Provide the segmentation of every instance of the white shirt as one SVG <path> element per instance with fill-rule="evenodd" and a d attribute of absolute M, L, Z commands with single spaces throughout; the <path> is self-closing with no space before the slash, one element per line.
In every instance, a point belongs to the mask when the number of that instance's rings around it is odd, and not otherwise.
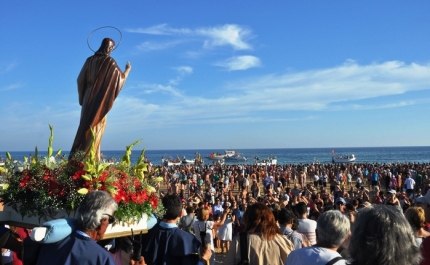
<path fill-rule="evenodd" d="M 297 232 L 304 234 L 309 240 L 312 246 L 316 244 L 316 234 L 317 222 L 313 220 L 309 219 L 298 219 L 299 221 L 299 227 L 297 230 Z"/>
<path fill-rule="evenodd" d="M 415 181 L 413 179 L 409 177 L 409 178 L 406 179 L 404 183 L 405 185 L 406 183 L 406 188 L 409 189 L 414 189 L 415 183 Z"/>
<path fill-rule="evenodd" d="M 195 221 L 193 225 L 196 238 L 201 242 L 200 233 L 200 231 L 204 231 L 205 227 L 205 223 L 206 225 L 206 233 L 210 235 L 210 239 L 207 239 L 207 238 L 204 240 L 210 240 L 211 246 L 211 250 L 214 251 L 213 235 L 212 232 L 214 222 L 212 221 L 205 221 L 207 222 L 201 221 Z M 208 237 L 208 236 L 209 235 L 205 236 Z"/>

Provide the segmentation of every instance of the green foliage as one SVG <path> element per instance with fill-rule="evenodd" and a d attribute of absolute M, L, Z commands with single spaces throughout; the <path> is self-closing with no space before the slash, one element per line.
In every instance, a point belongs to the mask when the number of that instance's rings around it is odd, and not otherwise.
<path fill-rule="evenodd" d="M 130 157 L 134 146 L 141 142 L 141 140 L 136 141 L 127 147 L 121 162 L 112 166 L 98 161 L 93 141 L 88 157 L 82 152 L 75 152 L 70 160 L 58 158 L 62 150 L 57 151 L 57 156 L 53 158 L 53 127 L 49 124 L 50 132 L 48 151 L 48 157 L 39 158 L 37 146 L 35 150 L 35 154 L 30 162 L 22 172 L 15 172 L 11 155 L 7 152 L 6 170 L 1 174 L 5 176 L 5 182 L 0 191 L 0 202 L 10 206 L 23 216 L 37 216 L 41 218 L 47 216 L 54 217 L 58 210 L 63 209 L 69 212 L 76 210 L 82 201 L 85 194 L 94 190 L 103 190 L 110 193 L 118 204 L 118 210 L 116 214 L 119 220 L 132 223 L 140 219 L 144 212 L 149 216 L 153 213 L 161 217 L 164 213 L 163 208 L 155 191 L 156 179 L 144 159 L 145 150 L 142 151 L 136 165 L 132 165 Z M 144 179 L 144 173 L 148 175 Z"/>

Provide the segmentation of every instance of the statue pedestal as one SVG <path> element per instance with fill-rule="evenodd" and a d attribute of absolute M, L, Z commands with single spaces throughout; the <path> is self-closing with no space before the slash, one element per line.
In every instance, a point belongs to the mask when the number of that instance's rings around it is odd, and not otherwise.
<path fill-rule="evenodd" d="M 0 211 L 0 223 L 21 227 L 28 228 L 32 228 L 40 226 L 45 222 L 56 219 L 67 218 L 72 218 L 75 216 L 75 212 L 72 212 L 68 215 L 65 210 L 60 210 L 56 212 L 51 215 L 46 215 L 41 218 L 37 215 L 33 216 L 22 216 L 17 212 L 9 206 L 5 205 L 3 211 Z M 106 231 L 104 238 L 105 239 L 128 236 L 132 235 L 131 234 L 131 229 L 133 229 L 134 234 L 140 234 L 140 232 L 146 233 L 148 229 L 148 217 L 146 214 L 142 214 L 142 218 L 137 222 L 129 223 L 117 221 L 114 225 L 109 225 Z M 152 224 L 150 228 L 153 226 L 155 217 L 150 218 Z"/>

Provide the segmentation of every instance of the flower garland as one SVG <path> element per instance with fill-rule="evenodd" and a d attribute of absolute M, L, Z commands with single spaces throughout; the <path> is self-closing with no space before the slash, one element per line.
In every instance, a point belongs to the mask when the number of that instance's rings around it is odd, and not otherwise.
<path fill-rule="evenodd" d="M 142 151 L 137 163 L 132 165 L 130 159 L 132 147 L 140 142 L 140 140 L 128 146 L 121 162 L 111 165 L 96 161 L 93 145 L 88 156 L 78 151 L 69 161 L 60 156 L 62 150 L 58 151 L 56 157 L 52 156 L 53 127 L 49 125 L 51 132 L 48 150 L 48 157 L 40 158 L 36 147 L 35 154 L 29 163 L 24 157 L 23 171 L 19 169 L 9 153 L 7 153 L 7 160 L 5 164 L 5 168 L 0 170 L 4 182 L 0 191 L 0 202 L 10 206 L 23 216 L 53 217 L 61 208 L 70 213 L 75 211 L 83 199 L 85 194 L 93 190 L 101 190 L 109 192 L 118 204 L 118 209 L 115 215 L 121 221 L 128 223 L 138 222 L 144 213 L 149 216 L 153 213 L 159 216 L 163 214 L 164 210 L 154 187 L 157 181 L 161 181 L 161 178 L 157 178 L 149 165 L 144 162 L 144 150 Z"/>

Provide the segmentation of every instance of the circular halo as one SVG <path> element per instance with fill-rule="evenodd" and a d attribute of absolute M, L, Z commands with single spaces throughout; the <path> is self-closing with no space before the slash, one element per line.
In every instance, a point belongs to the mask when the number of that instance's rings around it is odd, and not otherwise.
<path fill-rule="evenodd" d="M 117 28 L 112 26 L 104 26 L 100 27 L 94 30 L 88 35 L 87 40 L 87 44 L 90 50 L 94 52 L 97 52 L 93 50 L 90 46 L 89 41 L 92 34 L 101 29 L 106 28 L 112 28 L 118 31 L 120 35 L 120 40 L 118 44 L 116 45 L 112 51 L 116 49 L 120 44 L 122 40 L 122 35 L 121 31 Z"/>

